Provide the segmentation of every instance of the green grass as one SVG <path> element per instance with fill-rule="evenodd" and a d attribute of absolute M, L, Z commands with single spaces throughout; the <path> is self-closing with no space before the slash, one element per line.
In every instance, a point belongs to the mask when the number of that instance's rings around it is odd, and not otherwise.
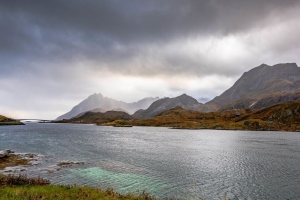
<path fill-rule="evenodd" d="M 126 200 L 154 200 L 155 198 L 144 192 L 138 192 L 135 194 L 120 194 L 109 188 L 105 190 L 103 190 L 96 188 L 81 186 L 73 186 L 51 185 L 49 181 L 39 178 L 28 178 L 27 175 L 20 175 L 16 176 L 12 175 L 5 176 L 0 174 L 0 200 L 50 200 L 54 199 L 59 200 L 71 200 L 75 199 L 94 200 L 98 199 L 109 200 L 117 200 L 121 199 Z"/>
<path fill-rule="evenodd" d="M 68 200 L 79 199 L 92 200 L 96 199 L 111 200 L 116 200 L 120 199 L 129 200 L 144 200 L 148 199 L 150 200 L 154 198 L 145 193 L 139 194 L 141 195 L 135 194 L 127 194 L 125 195 L 117 193 L 110 189 L 105 190 L 101 190 L 96 188 L 87 187 L 71 186 L 61 186 L 47 185 L 45 186 L 24 186 L 8 187 L 4 187 L 0 188 L 0 200 L 6 200 L 10 199 L 17 200 L 34 200 L 39 199 L 48 200 L 57 199 Z"/>

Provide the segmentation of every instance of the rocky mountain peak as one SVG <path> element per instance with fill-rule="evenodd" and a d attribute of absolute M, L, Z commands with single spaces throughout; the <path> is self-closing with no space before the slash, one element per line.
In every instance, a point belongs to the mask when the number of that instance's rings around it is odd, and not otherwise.
<path fill-rule="evenodd" d="M 227 90 L 222 94 L 206 104 L 213 110 L 216 110 L 223 106 L 242 99 L 249 98 L 255 99 L 270 94 L 295 90 L 300 88 L 300 69 L 296 63 L 282 63 L 271 66 L 263 64 L 250 70 L 242 75 L 236 82 L 232 87 Z"/>

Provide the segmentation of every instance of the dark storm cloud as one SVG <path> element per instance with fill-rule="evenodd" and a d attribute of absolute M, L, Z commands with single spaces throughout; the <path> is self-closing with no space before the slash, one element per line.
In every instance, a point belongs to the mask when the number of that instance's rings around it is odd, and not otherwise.
<path fill-rule="evenodd" d="M 0 112 L 5 110 L 32 116 L 32 110 L 36 110 L 35 116 L 50 116 L 54 118 L 63 113 L 90 94 L 105 91 L 122 101 L 125 95 L 137 100 L 147 96 L 170 96 L 188 92 L 196 98 L 204 97 L 211 99 L 229 87 L 244 72 L 262 63 L 273 64 L 280 62 L 300 62 L 300 41 L 298 36 L 300 31 L 300 0 L 162 0 L 58 0 L 1 0 L 0 8 Z M 139 90 L 139 95 L 133 92 Z"/>
<path fill-rule="evenodd" d="M 226 1 L 188 0 L 143 1 L 135 0 L 128 1 L 120 0 L 95 1 L 89 0 L 85 1 L 69 0 L 60 1 L 56 0 L 47 1 L 33 0 L 26 1 L 20 0 L 0 1 L 0 30 L 1 34 L 0 43 L 1 58 L 12 56 L 13 60 L 17 56 L 28 58 L 32 56 L 36 60 L 43 59 L 56 60 L 69 60 L 77 56 L 82 56 L 90 59 L 101 60 L 106 62 L 127 59 L 136 55 L 149 44 L 157 43 L 159 45 L 163 45 L 174 40 L 206 35 L 225 35 L 243 32 L 277 21 L 283 20 L 289 12 L 289 9 L 299 6 L 299 1 L 287 1 L 275 0 L 271 2 L 258 0 L 250 1 L 230 0 Z M 125 51 L 116 51 L 115 47 L 119 45 L 125 47 Z"/>

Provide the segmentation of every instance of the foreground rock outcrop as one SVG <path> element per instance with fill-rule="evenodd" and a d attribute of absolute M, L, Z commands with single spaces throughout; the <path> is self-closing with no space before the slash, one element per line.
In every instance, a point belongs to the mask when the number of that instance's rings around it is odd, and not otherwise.
<path fill-rule="evenodd" d="M 2 170 L 8 167 L 27 166 L 31 166 L 37 164 L 38 162 L 39 157 L 37 155 L 29 153 L 23 154 L 18 154 L 11 150 L 3 150 L 1 151 L 0 152 L 0 170 Z"/>

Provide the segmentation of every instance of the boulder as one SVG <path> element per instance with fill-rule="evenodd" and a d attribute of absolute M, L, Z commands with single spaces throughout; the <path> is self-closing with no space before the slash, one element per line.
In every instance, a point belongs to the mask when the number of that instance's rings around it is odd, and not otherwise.
<path fill-rule="evenodd" d="M 9 157 L 11 153 L 15 153 L 13 151 L 9 150 L 4 150 L 0 151 L 0 159 L 2 158 L 6 158 Z"/>

